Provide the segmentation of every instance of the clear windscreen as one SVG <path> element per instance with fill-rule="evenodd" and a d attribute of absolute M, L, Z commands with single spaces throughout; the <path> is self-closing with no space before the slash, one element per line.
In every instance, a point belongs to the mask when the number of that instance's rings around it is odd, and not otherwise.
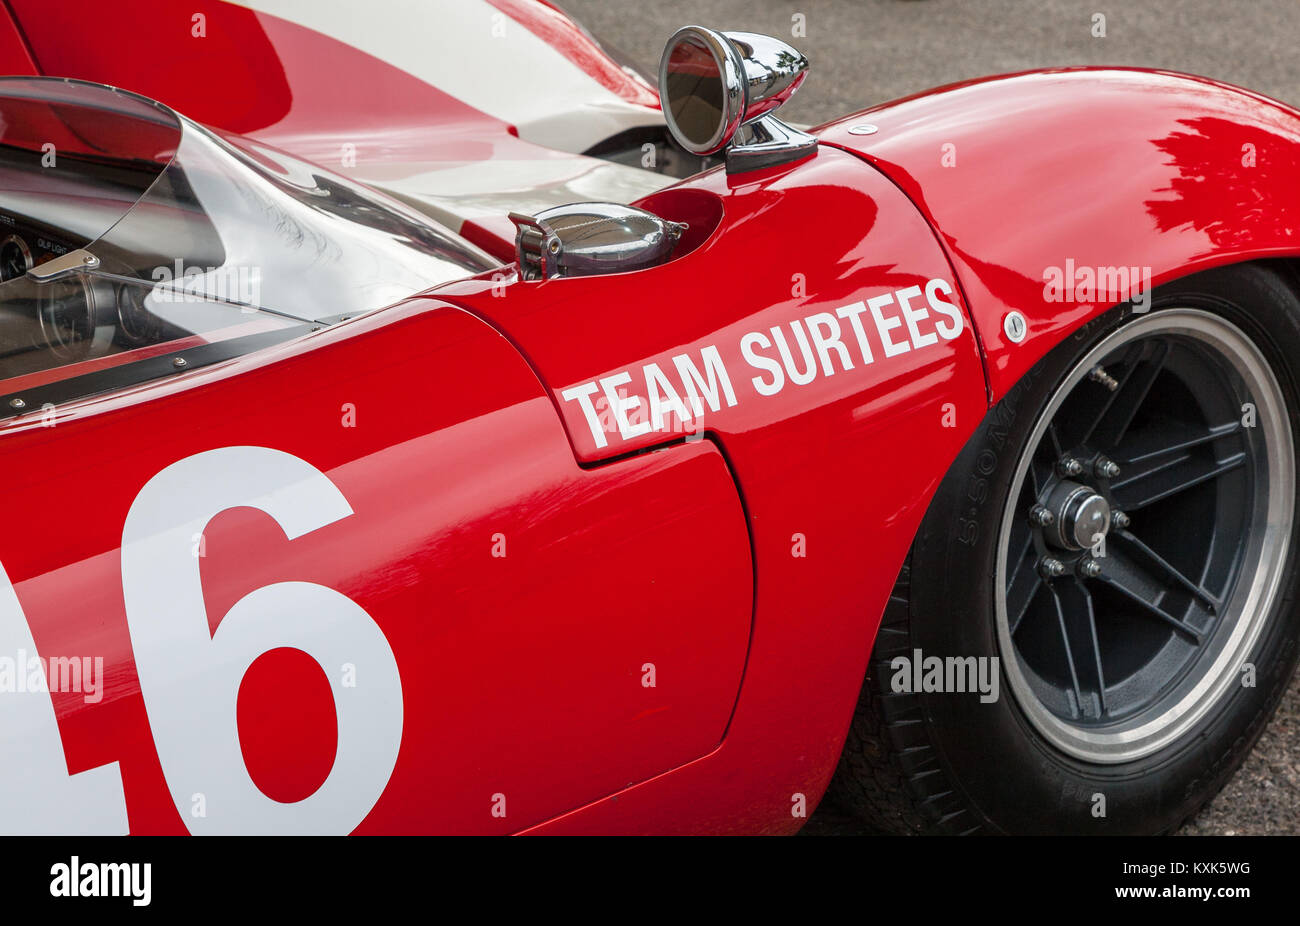
<path fill-rule="evenodd" d="M 406 207 L 336 175 L 243 139 L 228 141 L 150 101 L 97 85 L 45 79 L 0 79 L 0 402 L 0 416 L 109 389 L 155 375 L 229 358 L 339 319 L 386 306 L 432 286 L 488 269 L 498 262 Z"/>

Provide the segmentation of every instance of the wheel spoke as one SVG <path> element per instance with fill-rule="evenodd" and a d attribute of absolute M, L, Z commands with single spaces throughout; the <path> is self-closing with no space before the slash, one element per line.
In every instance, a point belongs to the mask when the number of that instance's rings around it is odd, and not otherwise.
<path fill-rule="evenodd" d="M 1178 422 L 1169 421 L 1134 438 L 1125 446 L 1125 452 L 1115 454 L 1118 462 L 1126 466 L 1143 463 L 1149 463 L 1169 454 L 1184 454 L 1193 448 L 1212 442 L 1239 432 L 1242 427 L 1240 421 L 1204 428 L 1194 427 Z"/>
<path fill-rule="evenodd" d="M 1223 606 L 1221 600 L 1206 589 L 1193 581 L 1168 562 L 1131 532 L 1126 530 L 1118 530 L 1111 537 L 1120 540 L 1134 548 L 1143 556 L 1203 603 L 1212 616 Z"/>
<path fill-rule="evenodd" d="M 1011 577 L 1007 587 L 1006 602 L 1010 634 L 1013 638 L 1042 585 L 1042 580 L 1036 568 L 1036 552 L 1033 547 L 1032 536 L 1027 533 L 1018 557 L 1008 561 L 1013 565 L 1009 570 Z"/>
<path fill-rule="evenodd" d="M 1142 569 L 1117 550 L 1112 549 L 1104 559 L 1102 571 L 1095 580 L 1116 591 L 1139 607 L 1141 613 L 1158 619 L 1198 646 L 1202 640 L 1201 631 L 1165 610 L 1158 602 L 1166 590 L 1163 584 L 1147 575 Z"/>
<path fill-rule="evenodd" d="M 1245 451 L 1232 454 L 1222 460 L 1204 460 L 1185 455 L 1148 468 L 1113 483 L 1111 487 L 1116 507 L 1130 513 L 1141 509 L 1181 492 L 1217 478 L 1242 466 L 1246 460 Z"/>
<path fill-rule="evenodd" d="M 1104 677 L 1091 595 L 1081 582 L 1068 580 L 1051 584 L 1050 588 L 1054 601 L 1061 638 L 1075 694 L 1078 713 L 1087 715 L 1092 700 L 1085 693 L 1095 694 L 1098 719 L 1106 713 Z"/>
<path fill-rule="evenodd" d="M 1051 475 L 1053 464 L 1051 460 L 1040 459 L 1044 456 L 1043 450 L 1046 446 L 1045 442 L 1039 447 L 1039 452 L 1031 458 L 1027 473 L 1031 491 L 1031 502 L 1040 496 Z"/>
<path fill-rule="evenodd" d="M 1055 421 L 1048 423 L 1047 431 L 1047 435 L 1049 439 L 1051 451 L 1053 455 L 1052 459 L 1060 459 L 1064 452 Z"/>

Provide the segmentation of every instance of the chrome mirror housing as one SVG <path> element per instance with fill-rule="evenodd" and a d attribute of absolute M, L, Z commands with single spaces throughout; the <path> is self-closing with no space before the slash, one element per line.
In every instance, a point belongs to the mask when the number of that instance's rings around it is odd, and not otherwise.
<path fill-rule="evenodd" d="M 809 63 L 808 58 L 786 43 L 768 36 L 745 32 L 727 32 L 722 34 L 739 52 L 742 61 L 746 96 L 746 105 L 742 123 L 750 123 L 776 109 L 790 98 L 806 79 Z"/>
<path fill-rule="evenodd" d="M 795 161 L 815 153 L 816 139 L 777 120 L 771 113 L 791 97 L 805 79 L 809 60 L 788 44 L 768 36 L 744 32 L 719 32 L 698 26 L 687 26 L 677 31 L 667 43 L 659 68 L 659 90 L 668 129 L 678 143 L 692 154 L 707 156 L 726 149 L 727 171 L 733 173 Z"/>

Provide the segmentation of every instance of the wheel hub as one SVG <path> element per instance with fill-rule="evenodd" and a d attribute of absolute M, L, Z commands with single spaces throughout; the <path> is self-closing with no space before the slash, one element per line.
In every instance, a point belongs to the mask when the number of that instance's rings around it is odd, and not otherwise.
<path fill-rule="evenodd" d="M 1044 505 L 1054 515 L 1045 532 L 1048 542 L 1063 549 L 1076 551 L 1095 546 L 1108 532 L 1111 522 L 1111 511 L 1108 501 L 1092 487 L 1065 479 L 1055 486 Z"/>

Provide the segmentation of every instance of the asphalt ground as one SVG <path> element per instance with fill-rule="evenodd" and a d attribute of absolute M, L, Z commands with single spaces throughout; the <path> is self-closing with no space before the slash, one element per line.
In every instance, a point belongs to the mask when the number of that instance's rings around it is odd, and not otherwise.
<path fill-rule="evenodd" d="M 1206 76 L 1252 89 L 1300 106 L 1300 0 L 956 0 L 798 0 L 792 3 L 762 0 L 558 0 L 596 35 L 654 74 L 667 36 L 684 24 L 765 33 L 788 40 L 811 59 L 810 78 L 781 112 L 785 120 L 813 125 L 891 99 L 960 80 L 1033 68 L 1078 65 L 1118 65 L 1168 69 Z M 1221 793 L 1182 834 L 1300 834 L 1300 682 L 1296 680 L 1250 757 Z M 854 834 L 868 831 L 832 806 L 819 807 L 803 831 L 809 834 Z M 1097 14 L 1105 15 L 1104 37 L 1098 35 Z"/>
<path fill-rule="evenodd" d="M 813 125 L 888 100 L 959 80 L 1042 67 L 1081 65 L 1135 66 L 1175 70 L 1225 80 L 1300 106 L 1300 2 L 1293 0 L 894 0 L 653 0 L 558 0 L 601 39 L 620 49 L 649 73 L 656 73 L 665 40 L 683 24 L 765 33 L 787 40 L 810 58 L 808 80 L 781 112 L 785 120 Z M 1094 16 L 1105 15 L 1105 37 L 1094 37 Z M 791 36 L 801 14 L 804 35 Z"/>

